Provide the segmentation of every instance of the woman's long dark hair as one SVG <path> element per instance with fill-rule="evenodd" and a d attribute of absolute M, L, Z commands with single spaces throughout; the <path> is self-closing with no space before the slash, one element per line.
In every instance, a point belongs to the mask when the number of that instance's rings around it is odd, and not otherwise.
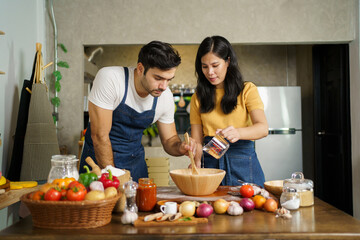
<path fill-rule="evenodd" d="M 202 67 L 201 58 L 208 53 L 212 53 L 226 61 L 229 61 L 229 65 L 227 71 L 224 82 L 224 95 L 221 101 L 221 105 L 222 111 L 226 114 L 230 113 L 237 107 L 237 98 L 243 89 L 244 87 L 244 83 L 238 64 L 235 52 L 228 40 L 220 36 L 211 36 L 213 37 L 208 37 L 203 40 L 198 49 L 195 64 L 197 79 L 196 93 L 200 101 L 200 109 L 201 113 L 211 112 L 215 108 L 216 92 L 216 87 L 209 82 L 202 71 Z"/>

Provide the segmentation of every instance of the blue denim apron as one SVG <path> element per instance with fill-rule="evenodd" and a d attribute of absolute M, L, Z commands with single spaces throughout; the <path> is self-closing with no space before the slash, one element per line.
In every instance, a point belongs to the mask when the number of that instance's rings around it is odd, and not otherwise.
<path fill-rule="evenodd" d="M 125 91 L 124 96 L 121 102 L 113 112 L 112 127 L 109 135 L 112 147 L 115 167 L 130 170 L 133 181 L 138 181 L 139 178 L 144 178 L 148 177 L 147 166 L 145 160 L 145 153 L 141 142 L 143 131 L 146 128 L 151 124 L 154 118 L 156 105 L 158 98 L 154 98 L 153 104 L 151 109 L 140 113 L 125 104 L 128 91 L 129 80 L 128 79 L 129 74 L 128 72 L 128 68 L 124 68 L 125 74 Z M 86 163 L 85 160 L 89 155 L 96 163 L 96 160 L 91 137 L 91 129 L 90 122 L 85 135 L 85 142 L 80 163 L 80 172 L 84 172 L 83 167 Z"/>
<path fill-rule="evenodd" d="M 226 174 L 221 184 L 227 186 L 233 186 L 240 185 L 239 180 L 250 183 L 254 183 L 259 185 L 263 187 L 265 179 L 264 174 L 257 157 L 254 146 L 256 144 L 252 141 L 248 140 L 240 140 L 234 143 L 230 143 L 230 146 L 228 150 L 220 159 L 216 159 L 204 151 L 204 168 L 215 168 L 225 170 Z M 208 136 L 204 138 L 204 144 L 208 143 L 208 142 L 213 138 Z"/>

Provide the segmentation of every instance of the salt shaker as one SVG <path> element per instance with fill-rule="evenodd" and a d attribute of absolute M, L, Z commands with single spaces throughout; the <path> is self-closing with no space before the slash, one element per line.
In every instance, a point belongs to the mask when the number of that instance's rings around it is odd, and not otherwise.
<path fill-rule="evenodd" d="M 138 186 L 139 185 L 135 182 L 131 180 L 133 179 L 131 177 L 130 180 L 123 185 L 124 191 L 124 193 L 126 197 L 126 210 L 137 213 L 138 212 L 138 208 L 136 204 L 136 194 Z"/>
<path fill-rule="evenodd" d="M 280 198 L 280 202 L 281 206 L 289 210 L 295 210 L 299 208 L 300 206 L 300 198 L 299 194 L 295 188 L 287 187 L 284 188 Z"/>

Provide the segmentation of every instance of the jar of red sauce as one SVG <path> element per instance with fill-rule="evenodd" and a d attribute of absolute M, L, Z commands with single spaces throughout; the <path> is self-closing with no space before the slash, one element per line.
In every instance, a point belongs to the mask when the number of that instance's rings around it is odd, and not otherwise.
<path fill-rule="evenodd" d="M 140 178 L 139 181 L 137 192 L 136 201 L 138 208 L 139 211 L 152 211 L 155 206 L 157 201 L 156 192 L 156 185 L 151 178 Z"/>

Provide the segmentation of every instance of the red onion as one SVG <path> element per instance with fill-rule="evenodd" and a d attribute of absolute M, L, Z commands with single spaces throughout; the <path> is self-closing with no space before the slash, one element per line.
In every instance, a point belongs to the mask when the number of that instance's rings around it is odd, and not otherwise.
<path fill-rule="evenodd" d="M 252 211 L 255 207 L 255 203 L 249 198 L 244 198 L 240 201 L 240 205 L 244 210 L 245 211 Z"/>
<path fill-rule="evenodd" d="M 200 204 L 196 210 L 196 213 L 198 217 L 203 217 L 207 218 L 209 216 L 213 213 L 213 207 L 211 205 L 206 203 L 201 203 L 203 204 Z"/>

